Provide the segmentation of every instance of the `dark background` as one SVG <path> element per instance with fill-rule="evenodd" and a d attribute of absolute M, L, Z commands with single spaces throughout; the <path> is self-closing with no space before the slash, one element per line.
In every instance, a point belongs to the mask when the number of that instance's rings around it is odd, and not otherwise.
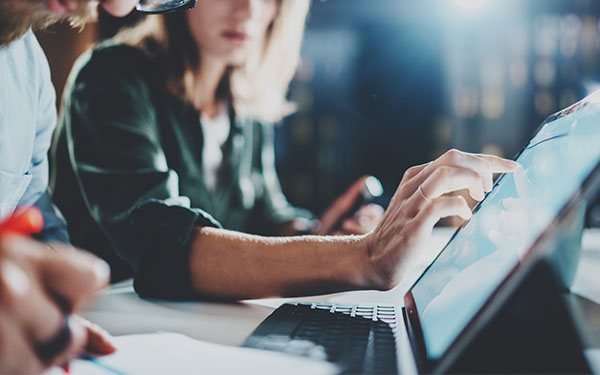
<path fill-rule="evenodd" d="M 318 211 L 357 177 L 370 172 L 382 180 L 388 194 L 392 194 L 406 167 L 433 159 L 451 147 L 474 152 L 490 152 L 510 157 L 515 155 L 546 116 L 579 100 L 592 90 L 598 74 L 600 49 L 598 21 L 599 9 L 598 2 L 565 0 L 490 0 L 479 9 L 465 9 L 452 0 L 399 1 L 395 0 L 330 0 L 313 2 L 303 50 L 303 63 L 290 94 L 300 105 L 299 113 L 287 119 L 279 129 L 277 143 L 278 163 L 282 185 L 291 201 Z"/>
<path fill-rule="evenodd" d="M 510 157 L 517 153 L 546 116 L 579 100 L 595 89 L 600 75 L 600 2 L 589 0 L 313 0 L 303 50 L 302 64 L 290 90 L 290 97 L 298 103 L 299 111 L 285 120 L 277 129 L 276 138 L 277 164 L 283 189 L 291 202 L 319 213 L 352 182 L 363 174 L 373 174 L 383 182 L 386 194 L 379 202 L 385 205 L 408 166 L 430 161 L 451 147 L 473 152 L 487 152 Z M 83 34 L 76 34 L 63 25 L 38 35 L 52 65 L 55 84 L 60 93 L 71 60 L 100 35 L 109 35 L 122 23 L 101 15 L 100 24 L 87 27 Z M 479 1 L 485 4 L 475 9 L 465 8 L 458 3 L 474 4 Z M 600 211 L 590 219 L 600 224 Z"/>

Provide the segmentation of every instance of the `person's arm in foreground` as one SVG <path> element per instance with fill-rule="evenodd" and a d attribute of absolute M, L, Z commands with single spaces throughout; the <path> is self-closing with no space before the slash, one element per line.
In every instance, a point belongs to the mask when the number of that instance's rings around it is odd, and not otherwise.
<path fill-rule="evenodd" d="M 433 226 L 441 217 L 452 216 L 471 217 L 471 211 L 463 198 L 441 196 L 447 192 L 469 188 L 474 198 L 481 199 L 492 187 L 492 172 L 512 171 L 517 164 L 490 156 L 479 156 L 451 151 L 432 163 L 408 171 L 382 220 L 373 231 L 361 236 L 336 238 L 314 236 L 279 238 L 254 236 L 211 228 L 220 226 L 205 210 L 195 206 L 180 188 L 179 175 L 170 165 L 163 142 L 160 119 L 151 83 L 154 69 L 142 52 L 132 47 L 119 45 L 99 48 L 78 62 L 80 69 L 66 91 L 59 149 L 67 162 L 62 168 L 71 168 L 77 180 L 77 186 L 55 186 L 56 197 L 67 200 L 70 190 L 79 188 L 94 221 L 110 239 L 113 252 L 130 262 L 134 270 L 134 288 L 142 298 L 193 299 L 208 297 L 239 299 L 283 295 L 316 294 L 353 289 L 390 288 L 398 282 L 409 259 L 425 241 Z"/>
<path fill-rule="evenodd" d="M 443 196 L 447 193 L 467 188 L 474 199 L 482 200 L 486 192 L 491 191 L 493 173 L 512 172 L 518 165 L 514 162 L 491 156 L 467 154 L 452 149 L 431 163 L 411 168 L 405 174 L 382 220 L 375 230 L 363 236 L 346 236 L 334 237 L 310 236 L 279 238 L 260 237 L 208 227 L 198 227 L 191 242 L 190 263 L 190 273 L 192 285 L 195 291 L 203 295 L 235 299 L 321 294 L 354 289 L 375 289 L 386 290 L 395 286 L 403 276 L 410 261 L 426 243 L 434 226 L 442 217 L 457 216 L 469 219 L 472 213 L 464 198 L 457 196 Z"/>
<path fill-rule="evenodd" d="M 107 285 L 109 273 L 106 263 L 89 254 L 69 247 L 56 244 L 57 251 L 51 251 L 42 243 L 21 237 L 4 235 L 0 240 L 0 373 L 38 373 L 50 367 L 64 364 L 84 351 L 96 354 L 106 354 L 116 350 L 107 339 L 107 334 L 99 328 L 73 314 L 86 305 L 96 292 Z M 65 340 L 61 340 L 65 332 L 70 332 Z"/>

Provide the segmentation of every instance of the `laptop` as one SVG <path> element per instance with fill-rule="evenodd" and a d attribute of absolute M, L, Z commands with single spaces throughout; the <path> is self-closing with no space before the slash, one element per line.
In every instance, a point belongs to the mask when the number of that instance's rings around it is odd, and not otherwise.
<path fill-rule="evenodd" d="M 346 305 L 310 303 L 287 303 L 278 308 L 258 326 L 243 345 L 250 347 L 288 352 L 327 360 L 339 365 L 342 373 L 426 373 L 446 371 L 457 355 L 505 302 L 508 295 L 519 288 L 527 273 L 540 258 L 548 259 L 565 285 L 571 282 L 577 263 L 582 225 L 575 225 L 575 235 L 563 236 L 575 224 L 584 222 L 578 218 L 585 213 L 585 204 L 600 187 L 600 90 L 570 107 L 547 118 L 516 159 L 522 167 L 499 178 L 492 190 L 476 208 L 473 217 L 457 230 L 441 252 L 395 306 Z M 561 242 L 563 237 L 571 238 L 571 242 Z"/>

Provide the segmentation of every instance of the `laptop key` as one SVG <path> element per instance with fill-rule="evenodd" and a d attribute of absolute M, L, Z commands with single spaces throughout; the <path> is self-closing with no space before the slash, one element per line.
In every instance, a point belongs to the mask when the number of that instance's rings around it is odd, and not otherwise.
<path fill-rule="evenodd" d="M 339 365 L 341 373 L 397 373 L 395 334 L 396 314 L 393 306 L 376 307 L 365 305 L 351 306 L 319 303 L 310 305 L 294 304 L 294 309 L 286 308 L 281 312 L 276 311 L 260 325 L 268 326 L 261 331 L 273 332 L 269 336 L 255 336 L 254 334 L 246 341 L 245 346 L 284 352 L 291 354 L 323 359 Z M 378 314 L 381 320 L 377 320 Z"/>

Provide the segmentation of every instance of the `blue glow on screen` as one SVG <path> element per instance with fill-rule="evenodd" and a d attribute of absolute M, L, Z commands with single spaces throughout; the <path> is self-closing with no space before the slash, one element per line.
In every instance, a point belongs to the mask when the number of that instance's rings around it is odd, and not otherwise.
<path fill-rule="evenodd" d="M 600 158 L 600 105 L 588 103 L 576 111 L 544 125 L 517 160 L 522 167 L 513 173 L 506 175 L 480 206 L 479 211 L 457 234 L 413 288 L 412 293 L 419 315 L 428 357 L 435 359 L 441 357 L 447 349 L 508 274 L 519 262 L 523 254 L 549 224 L 597 164 Z"/>

